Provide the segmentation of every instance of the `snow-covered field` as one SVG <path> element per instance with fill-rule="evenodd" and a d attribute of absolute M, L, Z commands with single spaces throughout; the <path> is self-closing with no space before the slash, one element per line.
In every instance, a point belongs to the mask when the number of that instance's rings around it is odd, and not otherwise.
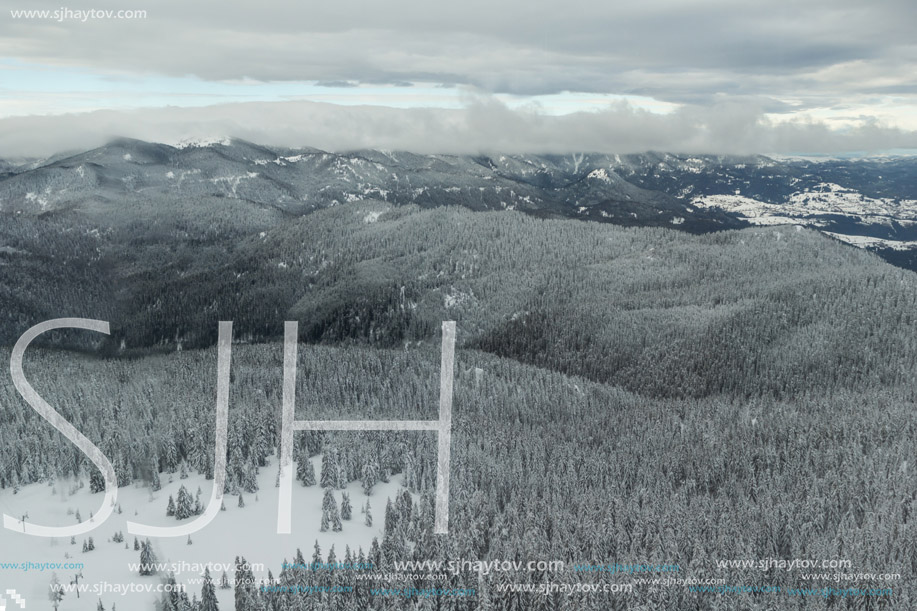
<path fill-rule="evenodd" d="M 821 215 L 855 216 L 864 222 L 877 223 L 886 223 L 892 220 L 917 220 L 917 200 L 900 200 L 868 197 L 856 191 L 831 183 L 823 183 L 810 190 L 793 193 L 784 203 L 776 204 L 761 201 L 738 194 L 732 195 L 711 195 L 693 198 L 692 205 L 702 208 L 718 208 L 741 215 L 744 219 L 754 224 L 801 223 L 819 225 L 806 217 Z"/>
<path fill-rule="evenodd" d="M 308 561 L 317 539 L 325 556 L 332 545 L 340 562 L 347 544 L 355 552 L 360 547 L 367 552 L 374 536 L 382 538 L 386 501 L 400 491 L 401 476 L 394 476 L 389 483 L 378 482 L 369 498 L 375 525 L 367 528 L 361 509 L 367 501 L 359 482 L 351 482 L 345 491 L 349 493 L 353 509 L 353 519 L 343 522 L 342 532 L 319 532 L 323 491 L 318 485 L 306 487 L 294 481 L 292 535 L 277 535 L 276 463 L 260 470 L 258 494 L 244 494 L 244 508 L 238 508 L 238 496 L 224 496 L 225 509 L 207 526 L 191 536 L 192 544 L 188 545 L 186 537 L 151 539 L 159 563 L 185 563 L 185 571 L 176 571 L 176 579 L 186 584 L 189 597 L 200 594 L 200 572 L 186 565 L 224 565 L 231 580 L 235 556 L 243 556 L 252 565 L 264 564 L 263 570 L 255 570 L 256 577 L 265 577 L 268 569 L 278 576 L 283 558 L 292 561 L 299 547 Z M 150 611 L 160 593 L 117 593 L 111 589 L 131 584 L 149 584 L 154 590 L 160 583 L 160 576 L 141 577 L 128 564 L 140 562 L 140 554 L 133 549 L 134 536 L 127 532 L 126 521 L 166 527 L 181 523 L 165 515 L 169 495 L 176 496 L 182 484 L 194 495 L 200 486 L 202 502 L 209 498 L 212 482 L 195 473 L 185 479 L 163 473 L 161 490 L 152 494 L 149 487 L 138 484 L 119 488 L 118 500 L 121 510 L 91 533 L 96 549 L 85 553 L 81 550 L 85 537 L 77 537 L 75 545 L 68 540 L 31 537 L 5 529 L 0 535 L 0 593 L 13 588 L 26 600 L 26 609 L 51 609 L 48 593 L 52 570 L 2 568 L 4 563 L 83 563 L 83 569 L 55 570 L 60 583 L 69 584 L 77 573 L 83 573 L 78 583 L 110 590 L 106 594 L 67 592 L 60 605 L 60 611 L 96 611 L 100 597 L 107 611 L 116 603 L 118 611 Z M 28 513 L 27 522 L 57 526 L 75 524 L 77 510 L 84 522 L 99 508 L 103 493 L 90 494 L 88 484 L 74 491 L 77 482 L 73 480 L 24 486 L 16 495 L 12 489 L 0 490 L 0 511 L 18 519 Z M 233 590 L 216 588 L 221 610 L 233 609 Z M 114 543 L 111 536 L 120 531 L 124 533 L 125 543 Z M 210 572 L 217 586 L 224 566 Z M 321 457 L 312 457 L 316 473 L 320 473 Z M 333 491 L 339 505 L 342 491 Z"/>
<path fill-rule="evenodd" d="M 893 222 L 906 226 L 917 223 L 917 200 L 900 200 L 868 197 L 854 190 L 845 188 L 833 183 L 822 183 L 811 189 L 794 193 L 785 202 L 777 204 L 760 201 L 737 193 L 733 195 L 711 195 L 694 198 L 691 204 L 701 208 L 716 208 L 739 215 L 744 220 L 755 225 L 778 225 L 793 224 L 819 228 L 825 227 L 824 217 L 828 215 L 850 217 L 859 223 L 885 225 L 891 227 Z M 909 250 L 917 247 L 915 242 L 824 232 L 829 235 L 860 248 L 888 248 L 898 250 Z"/>

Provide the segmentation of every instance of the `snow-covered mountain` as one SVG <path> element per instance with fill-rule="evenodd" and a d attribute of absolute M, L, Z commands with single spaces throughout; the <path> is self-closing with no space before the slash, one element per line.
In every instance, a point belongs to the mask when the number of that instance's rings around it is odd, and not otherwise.
<path fill-rule="evenodd" d="M 905 156 L 850 160 L 648 153 L 637 155 L 574 154 L 570 155 L 430 155 L 370 150 L 334 153 L 313 149 L 280 149 L 228 137 L 166 145 L 123 139 L 84 153 L 58 156 L 44 162 L 0 163 L 0 213 L 17 215 L 76 214 L 113 225 L 153 221 L 163 216 L 211 218 L 216 211 L 232 210 L 232 224 L 270 224 L 322 208 L 362 200 L 376 200 L 395 205 L 414 204 L 424 207 L 459 205 L 476 210 L 512 209 L 548 218 L 569 218 L 636 226 L 664 226 L 698 233 L 759 224 L 798 224 L 813 227 L 849 243 L 877 251 L 891 261 L 915 269 L 917 261 L 917 159 Z"/>

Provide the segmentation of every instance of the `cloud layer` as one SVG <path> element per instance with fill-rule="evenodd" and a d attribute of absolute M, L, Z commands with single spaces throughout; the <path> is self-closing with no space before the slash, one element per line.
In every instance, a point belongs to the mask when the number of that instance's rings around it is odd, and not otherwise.
<path fill-rule="evenodd" d="M 207 80 L 240 79 L 379 83 L 434 82 L 470 85 L 495 93 L 542 94 L 568 90 L 643 95 L 674 102 L 704 102 L 716 94 L 764 96 L 776 103 L 821 104 L 828 98 L 887 92 L 917 94 L 917 47 L 912 29 L 917 20 L 917 4 L 909 0 L 866 3 L 861 0 L 776 0 L 748 4 L 722 0 L 648 0 L 638 3 L 599 2 L 592 0 L 519 0 L 434 3 L 416 0 L 310 2 L 226 0 L 188 3 L 181 0 L 136 0 L 128 6 L 121 0 L 95 0 L 94 9 L 146 9 L 147 19 L 78 22 L 0 18 L 0 55 L 49 64 L 66 63 L 116 71 L 149 72 L 173 76 L 196 75 Z M 58 0 L 31 0 L 16 8 L 59 9 Z"/>
<path fill-rule="evenodd" d="M 729 0 L 647 0 L 625 4 L 590 0 L 469 0 L 459 3 L 434 3 L 418 0 L 338 0 L 322 3 L 275 0 L 205 0 L 191 3 L 180 0 L 92 0 L 94 10 L 146 10 L 145 20 L 79 20 L 0 17 L 0 106 L 8 116 L 172 104 L 198 106 L 230 84 L 255 84 L 250 100 L 302 99 L 295 91 L 303 83 L 313 88 L 310 100 L 328 100 L 313 90 L 364 92 L 367 85 L 424 85 L 411 90 L 421 95 L 438 85 L 511 96 L 545 96 L 566 92 L 636 96 L 681 108 L 667 115 L 651 115 L 624 106 L 554 118 L 531 112 L 511 111 L 487 98 L 474 100 L 463 110 L 338 108 L 303 103 L 217 106 L 207 111 L 168 109 L 1 122 L 3 154 L 22 154 L 81 146 L 116 133 L 151 138 L 215 130 L 261 141 L 338 149 L 365 146 L 434 150 L 602 150 L 829 151 L 913 146 L 913 130 L 917 129 L 917 4 L 912 0 L 772 0 L 768 2 L 736 2 Z M 59 10 L 59 0 L 14 0 L 11 9 Z M 144 87 L 131 98 L 130 87 L 140 82 Z M 61 134 L 57 145 L 48 144 L 55 132 Z M 387 105 L 381 95 L 372 104 Z"/>
<path fill-rule="evenodd" d="M 698 153 L 829 153 L 843 151 L 873 151 L 891 148 L 917 148 L 917 133 L 866 122 L 855 128 L 834 131 L 820 122 L 773 122 L 759 109 L 743 103 L 723 102 L 707 107 L 686 106 L 670 114 L 657 114 L 620 104 L 603 111 L 549 117 L 532 109 L 514 110 L 489 97 L 470 98 L 463 110 L 409 109 L 296 102 L 231 104 L 201 108 L 172 108 L 126 111 L 104 111 L 75 115 L 11 118 L 0 120 L 0 157 L 42 157 L 68 150 L 83 150 L 101 145 L 117 135 L 170 144 L 194 137 L 233 136 L 268 145 L 291 147 L 309 146 L 332 151 L 376 148 L 430 153 L 529 152 L 597 152 L 624 153 L 657 150 Z"/>

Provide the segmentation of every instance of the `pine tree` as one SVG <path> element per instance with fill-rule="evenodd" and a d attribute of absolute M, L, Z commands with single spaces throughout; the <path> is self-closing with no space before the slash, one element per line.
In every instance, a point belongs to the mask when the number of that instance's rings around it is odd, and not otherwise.
<path fill-rule="evenodd" d="M 90 472 L 90 492 L 92 493 L 103 492 L 105 489 L 105 481 L 101 473 L 97 468 L 92 468 Z"/>
<path fill-rule="evenodd" d="M 200 611 L 219 611 L 219 608 L 212 579 L 210 573 L 209 568 L 205 568 L 204 580 L 202 588 L 200 604 L 197 608 Z"/>
<path fill-rule="evenodd" d="M 168 499 L 166 514 L 169 517 L 175 517 L 176 508 L 174 500 L 171 494 Z"/>
<path fill-rule="evenodd" d="M 100 598 L 97 605 L 97 611 L 106 611 Z"/>
<path fill-rule="evenodd" d="M 258 468 L 256 464 L 249 461 L 242 471 L 241 485 L 244 490 L 249 493 L 254 493 L 258 491 L 259 487 L 257 481 Z"/>
<path fill-rule="evenodd" d="M 220 582 L 220 589 L 229 589 L 231 588 L 226 571 L 224 570 L 221 577 Z"/>
<path fill-rule="evenodd" d="M 335 487 L 337 475 L 337 451 L 330 447 L 325 449 L 322 457 L 321 476 L 321 488 Z"/>
<path fill-rule="evenodd" d="M 372 489 L 376 484 L 378 480 L 378 466 L 373 462 L 365 464 L 362 470 L 362 486 L 364 494 L 368 496 L 372 493 Z"/>
<path fill-rule="evenodd" d="M 234 602 L 234 609 L 244 611 L 251 611 L 256 609 L 253 589 L 254 575 L 250 567 L 243 556 L 241 560 L 238 556 L 235 561 L 235 579 Z"/>
<path fill-rule="evenodd" d="M 336 502 L 334 498 L 333 493 L 331 488 L 325 488 L 323 497 L 322 508 L 325 511 L 330 511 L 332 507 L 336 507 Z"/>
<path fill-rule="evenodd" d="M 191 495 L 183 484 L 178 493 L 175 509 L 175 517 L 179 520 L 185 519 L 193 515 L 193 501 Z"/>
<path fill-rule="evenodd" d="M 369 527 L 373 527 L 373 519 L 369 500 L 367 499 L 365 510 L 365 525 Z"/>
<path fill-rule="evenodd" d="M 342 495 L 342 500 L 340 514 L 341 519 L 346 520 L 350 520 L 352 516 L 352 508 L 348 493 L 344 492 Z"/>
<path fill-rule="evenodd" d="M 139 574 L 142 576 L 148 576 L 156 574 L 156 567 L 154 566 L 157 562 L 156 556 L 152 549 L 151 543 L 149 539 L 148 539 L 141 545 Z"/>
<path fill-rule="evenodd" d="M 321 526 L 323 532 L 327 531 L 329 526 L 333 531 L 338 532 L 342 530 L 341 520 L 337 504 L 334 498 L 332 490 L 326 487 L 323 501 L 322 522 Z"/>
<path fill-rule="evenodd" d="M 56 573 L 52 573 L 51 580 L 51 584 L 49 588 L 48 595 L 54 610 L 57 611 L 58 608 L 64 596 L 64 593 L 60 586 L 60 582 Z"/>
<path fill-rule="evenodd" d="M 161 490 L 161 483 L 158 464 L 158 459 L 153 459 L 151 462 L 151 489 L 155 492 Z"/>
<path fill-rule="evenodd" d="M 391 499 L 389 499 L 386 504 L 384 524 L 384 529 L 386 534 L 394 532 L 398 526 L 398 515 L 395 511 L 392 504 Z"/>
<path fill-rule="evenodd" d="M 316 479 L 314 466 L 307 456 L 303 456 L 301 460 L 297 464 L 297 479 L 301 482 L 303 486 L 312 486 L 316 484 Z"/>

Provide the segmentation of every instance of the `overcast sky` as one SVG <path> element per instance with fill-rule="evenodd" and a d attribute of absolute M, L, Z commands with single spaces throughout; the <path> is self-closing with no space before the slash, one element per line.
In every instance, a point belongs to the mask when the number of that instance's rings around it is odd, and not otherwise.
<path fill-rule="evenodd" d="M 630 2 L 513 0 L 434 3 L 411 0 L 260 1 L 98 0 L 63 6 L 60 0 L 0 0 L 0 156 L 37 155 L 95 145 L 112 134 L 170 141 L 186 136 L 234 135 L 269 144 L 307 145 L 336 150 L 361 146 L 457 152 L 482 150 L 593 150 L 627 152 L 651 149 L 706 152 L 830 152 L 917 148 L 917 4 L 913 0 L 724 2 L 677 0 Z M 145 19 L 85 19 L 74 10 L 146 10 Z M 64 8 L 71 13 L 27 18 L 13 11 Z"/>

